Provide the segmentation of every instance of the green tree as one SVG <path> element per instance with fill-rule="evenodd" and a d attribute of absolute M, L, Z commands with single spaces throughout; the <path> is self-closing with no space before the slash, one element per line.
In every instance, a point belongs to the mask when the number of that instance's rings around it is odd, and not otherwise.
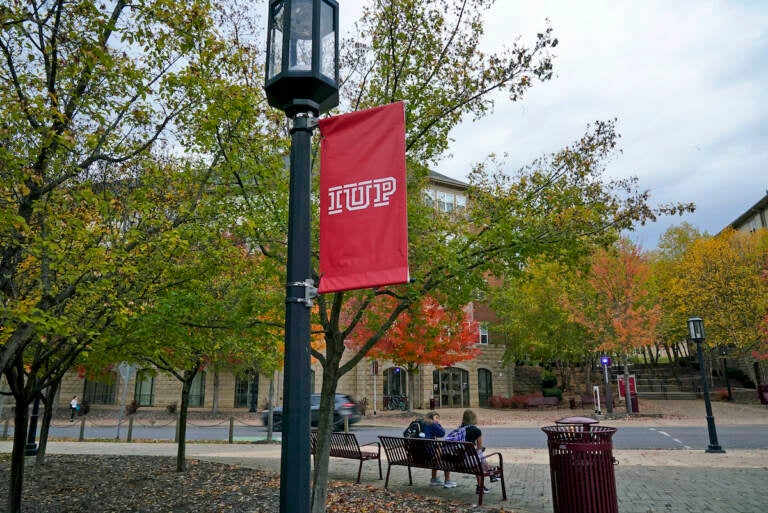
<path fill-rule="evenodd" d="M 0 328 L 0 368 L 10 383 L 16 404 L 15 432 L 25 433 L 27 405 L 43 390 L 53 386 L 74 360 L 85 352 L 105 327 L 132 313 L 122 294 L 136 295 L 145 285 L 142 267 L 160 256 L 155 250 L 173 244 L 172 230 L 190 220 L 210 175 L 202 166 L 194 166 L 163 156 L 162 147 L 175 145 L 180 114 L 199 108 L 193 84 L 206 82 L 206 73 L 220 48 L 207 0 L 193 0 L 182 5 L 166 0 L 130 2 L 120 0 L 106 4 L 52 0 L 40 3 L 16 2 L 0 6 L 0 77 L 7 87 L 0 89 L 0 247 L 0 294 L 3 310 Z M 23 440 L 20 436 L 13 449 L 7 511 L 20 512 L 23 477 Z"/>
<path fill-rule="evenodd" d="M 516 362 L 531 359 L 556 362 L 561 374 L 561 382 L 567 389 L 572 363 L 584 363 L 588 370 L 594 358 L 595 347 L 587 342 L 591 339 L 581 325 L 572 321 L 569 312 L 561 302 L 567 291 L 579 285 L 577 275 L 573 267 L 557 261 L 534 258 L 526 263 L 522 272 L 510 276 L 499 286 L 491 288 L 490 293 L 492 307 L 499 317 L 499 323 L 495 328 L 505 333 L 507 342 L 504 357 L 504 364 L 514 367 Z M 591 383 L 588 375 L 587 386 L 591 391 Z"/>

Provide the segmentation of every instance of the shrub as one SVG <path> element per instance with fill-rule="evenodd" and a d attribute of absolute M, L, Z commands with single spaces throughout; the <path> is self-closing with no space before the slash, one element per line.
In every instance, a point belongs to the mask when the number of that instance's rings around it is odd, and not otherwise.
<path fill-rule="evenodd" d="M 555 374 L 550 371 L 544 370 L 541 375 L 541 383 L 542 389 L 547 389 L 556 387 L 557 383 L 557 378 Z"/>
<path fill-rule="evenodd" d="M 489 406 L 492 408 L 502 408 L 504 399 L 503 397 L 494 395 L 489 398 Z"/>
<path fill-rule="evenodd" d="M 728 399 L 728 392 L 727 388 L 719 388 L 715 390 L 715 393 L 717 400 L 723 401 L 727 401 Z"/>
<path fill-rule="evenodd" d="M 511 408 L 520 409 L 525 408 L 528 399 L 528 395 L 518 394 L 520 395 L 514 395 L 510 400 L 511 404 Z"/>
<path fill-rule="evenodd" d="M 178 403 L 174 402 L 169 404 L 166 406 L 166 411 L 170 414 L 175 414 L 177 410 L 177 404 Z"/>
<path fill-rule="evenodd" d="M 562 390 L 558 388 L 544 388 L 542 392 L 544 397 L 557 397 L 559 401 L 562 401 Z"/>

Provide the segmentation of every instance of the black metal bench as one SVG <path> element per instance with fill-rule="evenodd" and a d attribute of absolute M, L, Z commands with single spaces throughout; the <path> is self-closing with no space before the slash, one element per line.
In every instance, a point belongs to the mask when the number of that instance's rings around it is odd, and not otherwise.
<path fill-rule="evenodd" d="M 507 499 L 503 468 L 503 459 L 501 454 L 497 452 L 486 455 L 485 459 L 492 457 L 498 457 L 498 465 L 492 466 L 483 463 L 472 443 L 418 438 L 410 438 L 379 436 L 383 448 L 388 462 L 388 469 L 384 488 L 387 489 L 392 466 L 404 466 L 408 468 L 409 485 L 413 484 L 411 468 L 433 469 L 473 475 L 481 477 L 483 485 L 485 477 L 500 479 L 502 491 L 503 500 Z M 478 505 L 482 505 L 483 499 L 483 486 L 479 486 Z"/>
<path fill-rule="evenodd" d="M 330 445 L 329 456 L 334 457 L 358 460 L 360 461 L 356 483 L 360 483 L 363 461 L 378 460 L 380 480 L 383 476 L 380 456 L 381 450 L 381 446 L 379 442 L 374 442 L 360 446 L 354 433 L 332 432 L 330 438 Z M 310 450 L 312 455 L 316 455 L 317 441 L 317 431 L 311 431 L 310 440 Z M 366 446 L 376 446 L 376 451 L 362 450 Z"/>

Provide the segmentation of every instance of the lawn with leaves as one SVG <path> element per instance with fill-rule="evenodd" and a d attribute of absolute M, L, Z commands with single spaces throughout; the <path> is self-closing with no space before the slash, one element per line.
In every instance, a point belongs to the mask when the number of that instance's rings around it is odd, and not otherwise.
<path fill-rule="evenodd" d="M 187 471 L 178 474 L 175 469 L 175 457 L 123 456 L 48 455 L 44 466 L 36 466 L 31 458 L 26 470 L 24 485 L 24 513 L 47 513 L 78 512 L 118 513 L 255 512 L 274 513 L 279 510 L 279 474 L 199 460 L 188 460 Z M 428 513 L 509 513 L 514 511 L 492 507 L 480 507 L 407 493 L 387 491 L 375 486 L 334 481 L 330 485 L 327 504 L 327 513 Z M 0 486 L 6 487 L 9 481 L 9 455 L 1 455 L 0 460 Z M 7 507 L 3 499 L 0 511 Z"/>

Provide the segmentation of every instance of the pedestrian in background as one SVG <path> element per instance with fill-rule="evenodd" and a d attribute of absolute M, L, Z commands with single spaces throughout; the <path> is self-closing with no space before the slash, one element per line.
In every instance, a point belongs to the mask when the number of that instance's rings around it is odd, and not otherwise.
<path fill-rule="evenodd" d="M 79 409 L 79 401 L 77 396 L 76 395 L 71 399 L 70 404 L 70 411 L 71 415 L 70 417 L 70 421 L 73 422 L 76 414 Z"/>

